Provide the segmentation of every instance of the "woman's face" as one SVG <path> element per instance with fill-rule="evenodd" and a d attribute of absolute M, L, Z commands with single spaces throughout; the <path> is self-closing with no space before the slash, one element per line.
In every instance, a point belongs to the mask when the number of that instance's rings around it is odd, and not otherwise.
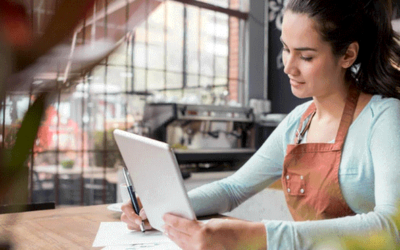
<path fill-rule="evenodd" d="M 345 69 L 339 65 L 339 58 L 334 56 L 331 49 L 331 45 L 327 42 L 323 41 L 320 35 L 315 28 L 314 21 L 305 14 L 299 14 L 289 11 L 286 11 L 283 19 L 281 40 L 283 45 L 283 55 L 284 71 L 290 79 L 292 93 L 298 98 L 317 97 L 326 97 L 339 91 L 345 86 L 344 82 L 345 76 Z"/>

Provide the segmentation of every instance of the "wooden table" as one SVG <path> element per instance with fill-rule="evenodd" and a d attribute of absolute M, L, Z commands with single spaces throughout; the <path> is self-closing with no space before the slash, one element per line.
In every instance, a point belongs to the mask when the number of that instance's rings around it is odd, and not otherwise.
<path fill-rule="evenodd" d="M 0 243 L 4 243 L 7 239 L 11 240 L 14 249 L 102 249 L 100 248 L 92 248 L 92 244 L 99 228 L 100 222 L 120 221 L 120 213 L 107 210 L 107 205 L 92 206 L 61 208 L 50 210 L 46 210 L 0 215 Z"/>

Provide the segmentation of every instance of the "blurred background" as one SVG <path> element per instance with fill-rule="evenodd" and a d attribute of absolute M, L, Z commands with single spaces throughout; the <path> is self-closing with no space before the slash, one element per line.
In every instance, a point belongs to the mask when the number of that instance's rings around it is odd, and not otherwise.
<path fill-rule="evenodd" d="M 174 105 L 178 103 L 200 106 L 225 105 L 239 108 L 244 99 L 243 92 L 237 90 L 245 88 L 244 71 L 239 65 L 245 61 L 244 40 L 249 2 L 244 0 L 230 1 L 161 1 L 157 7 L 152 7 L 148 1 L 141 1 L 140 11 L 145 14 L 140 16 L 134 31 L 130 32 L 128 22 L 138 8 L 133 0 L 99 0 L 95 4 L 75 30 L 62 44 L 72 53 L 82 45 L 88 45 L 119 30 L 125 31 L 127 37 L 112 54 L 87 73 L 75 78 L 70 84 L 71 88 L 60 88 L 55 99 L 46 109 L 29 162 L 29 203 L 54 201 L 58 205 L 84 205 L 116 202 L 118 171 L 123 163 L 112 136 L 112 131 L 117 128 L 149 136 L 154 132 L 143 120 L 146 104 L 152 103 Z M 0 139 L 4 148 L 12 147 L 23 117 L 32 102 L 36 86 L 47 85 L 61 86 L 66 84 L 68 70 L 65 62 L 55 62 L 37 74 L 33 74 L 29 90 L 10 90 L 2 100 Z M 30 0 L 17 2 L 24 6 L 34 36 L 43 35 L 61 0 Z M 225 148 L 235 147 L 231 142 L 221 141 Z M 187 148 L 180 137 L 176 143 L 181 148 Z M 180 119 L 172 127 L 176 130 L 183 125 Z M 157 122 L 156 127 L 164 127 L 165 122 Z M 189 119 L 186 124 L 198 123 Z M 226 128 L 225 121 L 218 125 Z"/>
<path fill-rule="evenodd" d="M 85 205 L 112 203 L 118 202 L 118 185 L 122 179 L 121 169 L 123 163 L 111 133 L 117 128 L 167 142 L 174 148 L 184 179 L 189 180 L 198 173 L 207 173 L 209 180 L 227 176 L 239 168 L 258 148 L 289 111 L 305 100 L 299 100 L 292 96 L 287 78 L 282 72 L 280 33 L 284 0 L 255 1 L 243 0 L 218 0 L 210 1 L 180 0 L 162 1 L 138 0 L 97 0 L 75 28 L 50 55 L 64 50 L 64 56 L 53 62 L 50 57 L 37 72 L 29 72 L 29 78 L 24 77 L 29 86 L 21 89 L 10 89 L 1 97 L 0 124 L 0 142 L 3 149 L 11 148 L 15 142 L 15 137 L 26 112 L 43 86 L 50 86 L 57 95 L 46 108 L 28 163 L 28 203 L 54 202 L 58 206 Z M 33 37 L 39 37 L 44 33 L 62 0 L 24 0 L 14 2 L 22 6 L 28 20 Z M 89 71 L 74 71 L 76 65 L 70 63 L 72 56 L 79 55 L 81 46 L 102 50 L 97 41 L 112 37 L 119 32 L 124 34 L 124 40 L 112 40 L 119 47 Z M 90 60 L 90 54 L 85 54 L 85 59 Z M 227 171 L 227 175 L 220 174 Z"/>

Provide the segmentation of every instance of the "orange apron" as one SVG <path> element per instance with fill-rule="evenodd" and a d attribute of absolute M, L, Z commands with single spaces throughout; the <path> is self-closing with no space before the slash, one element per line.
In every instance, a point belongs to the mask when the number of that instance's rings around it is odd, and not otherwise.
<path fill-rule="evenodd" d="M 283 171 L 281 180 L 287 203 L 292 216 L 295 221 L 313 220 L 317 220 L 342 217 L 354 214 L 345 201 L 342 195 L 339 182 L 339 168 L 343 146 L 349 128 L 352 121 L 358 98 L 360 93 L 355 89 L 351 87 L 349 92 L 341 119 L 337 135 L 334 143 L 308 143 L 300 144 L 301 140 L 305 133 L 309 128 L 312 119 L 316 112 L 316 108 L 314 103 L 311 104 L 301 118 L 299 128 L 296 133 L 295 144 L 289 144 L 287 147 L 287 153 L 284 160 Z M 310 118 L 303 131 L 301 131 L 304 120 L 310 116 Z"/>

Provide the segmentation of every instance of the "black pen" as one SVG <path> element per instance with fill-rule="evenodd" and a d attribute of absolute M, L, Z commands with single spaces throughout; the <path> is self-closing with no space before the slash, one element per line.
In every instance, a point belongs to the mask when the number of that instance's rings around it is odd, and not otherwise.
<path fill-rule="evenodd" d="M 129 173 L 125 167 L 123 167 L 123 171 L 128 192 L 130 196 L 132 205 L 134 210 L 137 215 L 139 215 L 140 210 L 138 202 L 136 198 L 135 192 L 133 190 L 131 179 Z M 142 232 L 145 232 L 144 222 L 142 221 L 140 228 Z"/>

